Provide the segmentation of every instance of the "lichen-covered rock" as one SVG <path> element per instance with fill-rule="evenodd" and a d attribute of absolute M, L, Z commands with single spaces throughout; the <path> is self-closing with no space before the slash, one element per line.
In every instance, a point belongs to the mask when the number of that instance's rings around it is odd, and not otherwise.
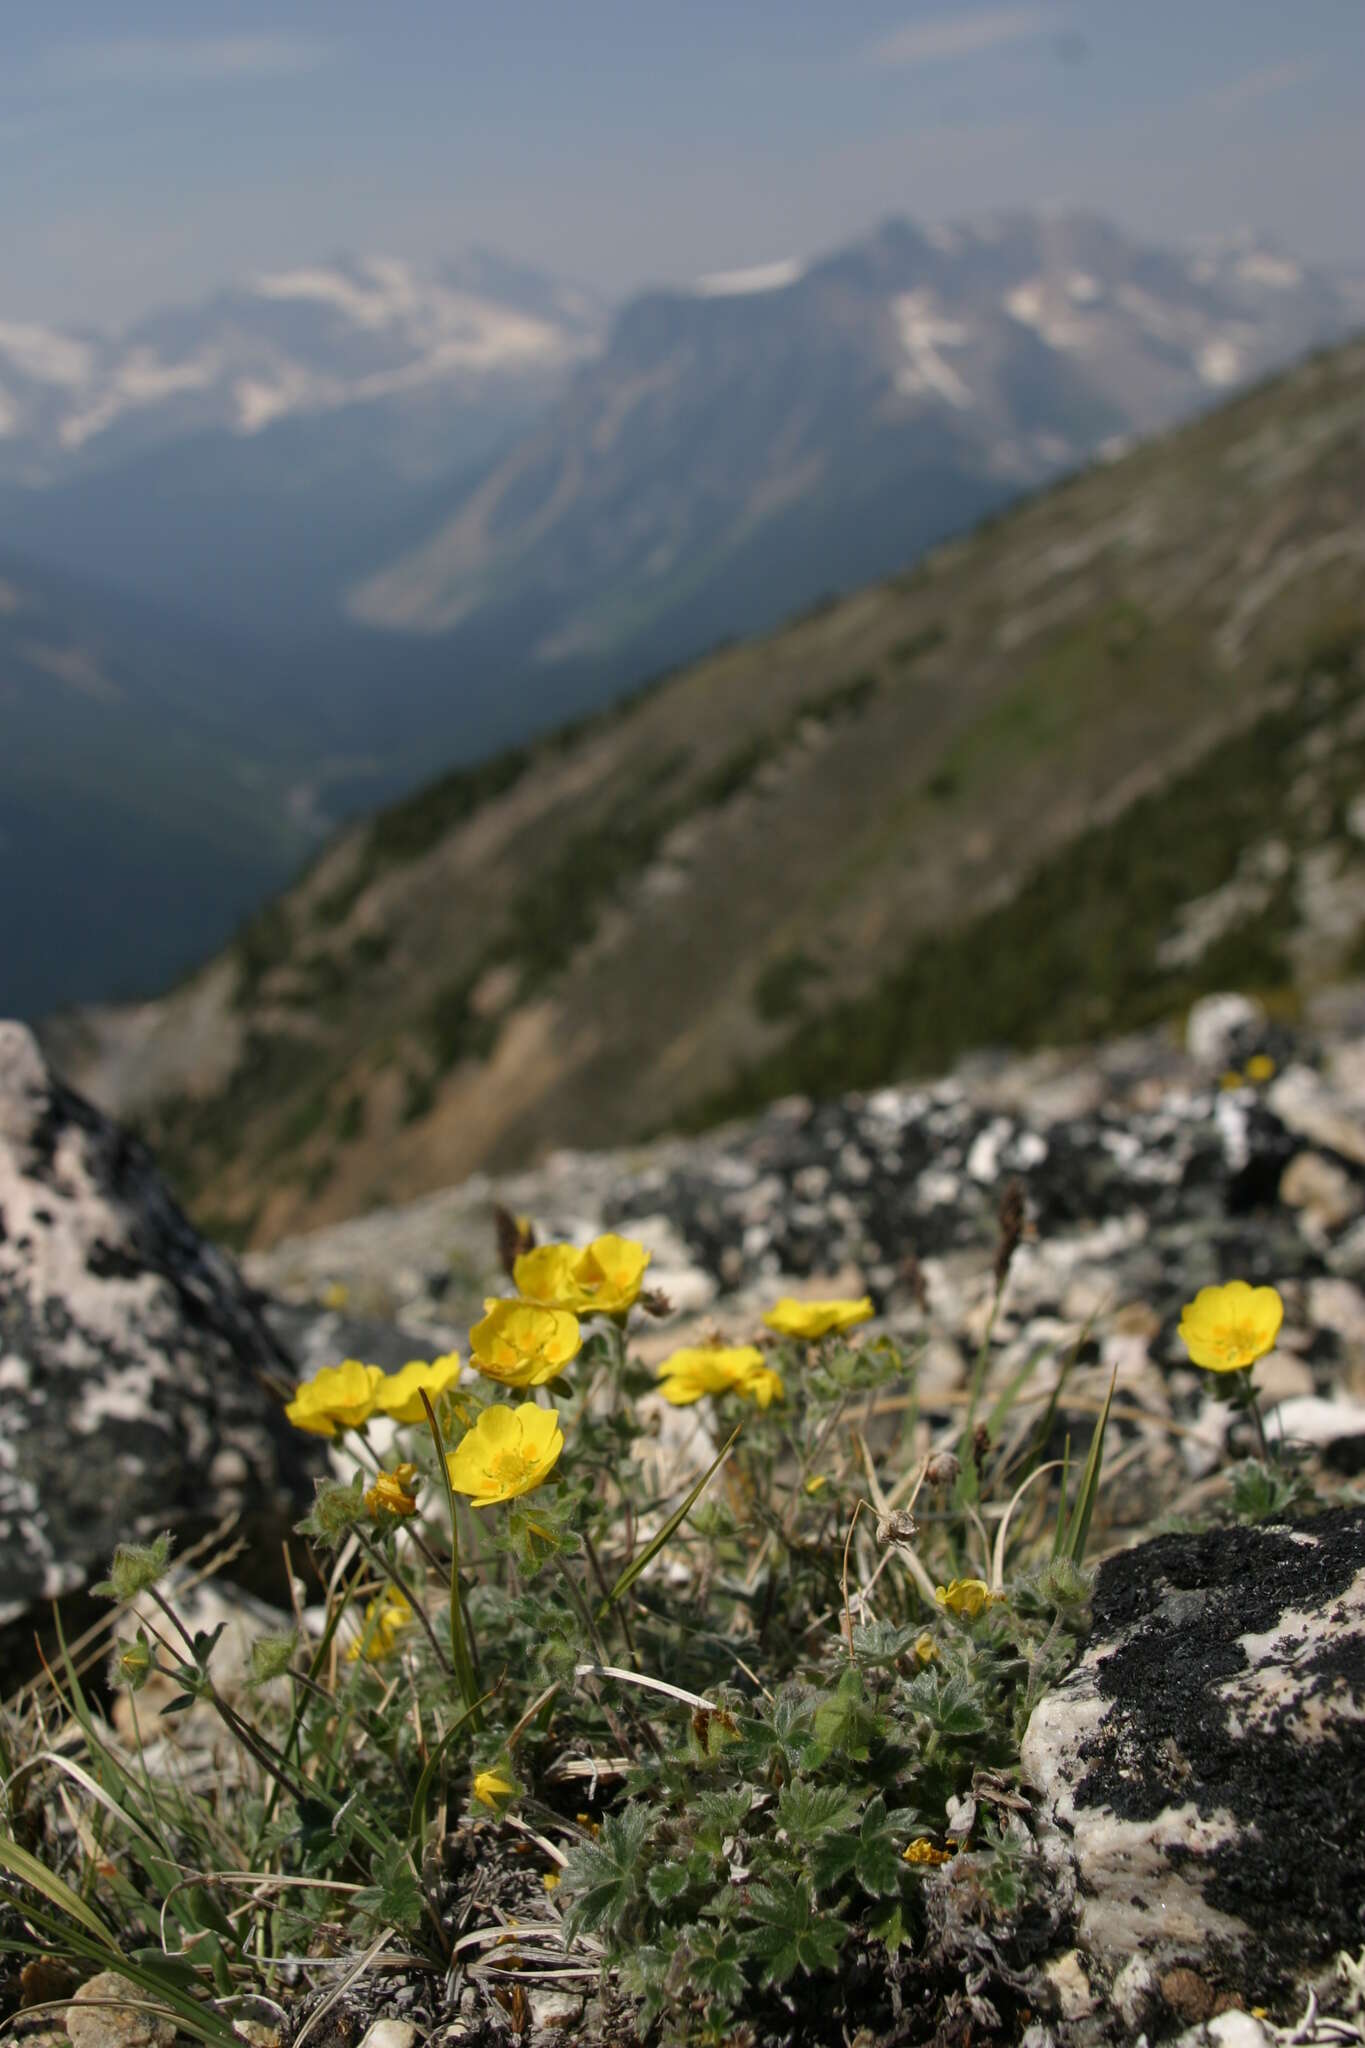
<path fill-rule="evenodd" d="M 1076 1670 L 1036 1708 L 1022 1745 L 1025 1776 L 1040 1796 L 1037 1829 L 1055 1882 L 1075 1899 L 1073 1938 L 1087 1985 L 1108 1987 L 1106 2006 L 1156 2041 L 1197 2017 L 1185 1993 L 1196 1981 L 1217 2004 L 1281 2005 L 1362 1938 L 1365 1902 L 1365 1511 L 1352 1507 L 1293 1523 L 1160 1538 L 1108 1560 L 1098 1577 L 1092 1640 Z M 1127 1981 L 1136 1956 L 1144 1969 L 1140 1987 Z"/>
<path fill-rule="evenodd" d="M 115 1545 L 170 1529 L 182 1546 L 235 1516 L 248 1545 L 234 1571 L 268 1589 L 281 1573 L 280 1540 L 311 1496 L 311 1474 L 325 1468 L 322 1447 L 289 1428 L 281 1408 L 296 1375 L 229 1259 L 203 1241 L 178 1209 L 145 1149 L 52 1076 L 27 1029 L 0 1022 L 0 1684 L 21 1675 L 47 1601 L 77 1594 L 106 1570 Z"/>

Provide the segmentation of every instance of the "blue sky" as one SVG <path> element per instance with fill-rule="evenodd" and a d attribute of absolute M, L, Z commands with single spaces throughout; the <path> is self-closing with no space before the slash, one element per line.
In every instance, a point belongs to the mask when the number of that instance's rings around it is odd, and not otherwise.
<path fill-rule="evenodd" d="M 890 212 L 944 220 L 1011 204 L 1089 207 L 1154 240 L 1177 241 L 1253 226 L 1302 256 L 1365 268 L 1365 0 L 731 0 L 310 0 L 266 6 L 247 0 L 7 0 L 0 17 L 0 315 L 114 326 L 253 271 L 352 249 L 431 259 L 478 241 L 620 295 L 638 285 L 813 253 L 861 233 Z"/>

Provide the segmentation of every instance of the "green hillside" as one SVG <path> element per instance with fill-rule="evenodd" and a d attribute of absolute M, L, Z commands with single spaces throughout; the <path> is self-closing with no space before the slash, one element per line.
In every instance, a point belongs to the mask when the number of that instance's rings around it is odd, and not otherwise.
<path fill-rule="evenodd" d="M 1315 360 L 1188 428 L 1075 478 L 890 580 L 665 678 L 613 712 L 429 788 L 346 835 L 220 959 L 151 1013 L 95 1019 L 57 1050 L 93 1094 L 140 1119 L 206 1221 L 258 1241 L 569 1145 L 599 1146 L 736 1110 L 793 1088 L 831 1090 L 939 1067 L 973 1044 L 1072 1039 L 1175 1015 L 1200 991 L 1235 981 L 1291 1005 L 1304 987 L 1353 967 L 1365 924 L 1365 652 L 1365 344 Z"/>

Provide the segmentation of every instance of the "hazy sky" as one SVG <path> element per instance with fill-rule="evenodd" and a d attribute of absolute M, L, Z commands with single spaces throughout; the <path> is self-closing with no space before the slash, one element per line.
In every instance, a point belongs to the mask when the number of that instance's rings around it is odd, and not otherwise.
<path fill-rule="evenodd" d="M 3 0 L 0 24 L 0 315 L 112 326 L 253 271 L 347 250 L 432 258 L 479 241 L 611 292 L 823 250 L 895 212 L 936 220 L 1012 204 L 1091 207 L 1156 240 L 1179 241 L 1251 225 L 1303 256 L 1365 267 L 1365 0 L 739 0 L 236 0 Z"/>

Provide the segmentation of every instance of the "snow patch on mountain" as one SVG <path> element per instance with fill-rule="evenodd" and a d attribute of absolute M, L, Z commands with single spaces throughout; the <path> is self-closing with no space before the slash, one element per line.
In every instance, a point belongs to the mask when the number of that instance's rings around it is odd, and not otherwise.
<path fill-rule="evenodd" d="M 600 346 L 602 318 L 587 293 L 477 255 L 430 275 L 399 259 L 380 256 L 259 274 L 199 309 L 154 316 L 121 340 L 69 335 L 32 321 L 0 320 L 0 367 L 5 374 L 0 433 L 26 440 L 28 459 L 41 465 L 80 454 L 117 424 L 136 418 L 139 436 L 153 439 L 209 429 L 251 436 L 288 415 L 325 412 L 449 385 L 472 400 L 487 379 L 542 381 L 567 371 Z"/>
<path fill-rule="evenodd" d="M 1302 282 L 1303 273 L 1296 264 L 1265 251 L 1251 250 L 1240 258 L 1236 267 L 1236 274 L 1243 281 L 1277 290 L 1290 290 Z"/>
<path fill-rule="evenodd" d="M 163 363 L 152 350 L 136 347 L 125 360 L 115 366 L 103 389 L 91 404 L 62 418 L 57 430 L 61 447 L 75 451 L 129 410 L 157 405 L 174 396 L 208 390 L 221 372 L 221 357 L 215 350 L 174 364 Z"/>
<path fill-rule="evenodd" d="M 36 383 L 70 389 L 83 388 L 89 381 L 94 369 L 94 351 L 87 343 L 34 323 L 0 321 L 0 354 L 6 357 L 16 372 Z"/>
<path fill-rule="evenodd" d="M 1042 278 L 1035 278 L 1011 290 L 1005 297 L 1005 308 L 1013 320 L 1036 331 L 1049 346 L 1061 350 L 1076 350 L 1085 347 L 1092 335 L 1088 324 L 1075 317 L 1065 300 L 1060 306 Z M 1076 295 L 1068 290 L 1067 299 L 1072 300 Z M 1089 286 L 1094 281 L 1087 278 L 1083 282 Z"/>
<path fill-rule="evenodd" d="M 933 392 L 958 409 L 968 409 L 973 403 L 972 393 L 956 370 L 943 358 L 940 349 L 962 347 L 970 338 L 970 329 L 965 323 L 944 317 L 937 309 L 932 291 L 924 290 L 901 293 L 892 302 L 892 310 L 905 360 L 897 372 L 896 389 L 909 396 Z"/>
<path fill-rule="evenodd" d="M 796 259 L 785 259 L 758 266 L 711 274 L 700 279 L 696 287 L 697 294 L 704 298 L 746 296 L 783 290 L 798 282 L 806 267 Z"/>

